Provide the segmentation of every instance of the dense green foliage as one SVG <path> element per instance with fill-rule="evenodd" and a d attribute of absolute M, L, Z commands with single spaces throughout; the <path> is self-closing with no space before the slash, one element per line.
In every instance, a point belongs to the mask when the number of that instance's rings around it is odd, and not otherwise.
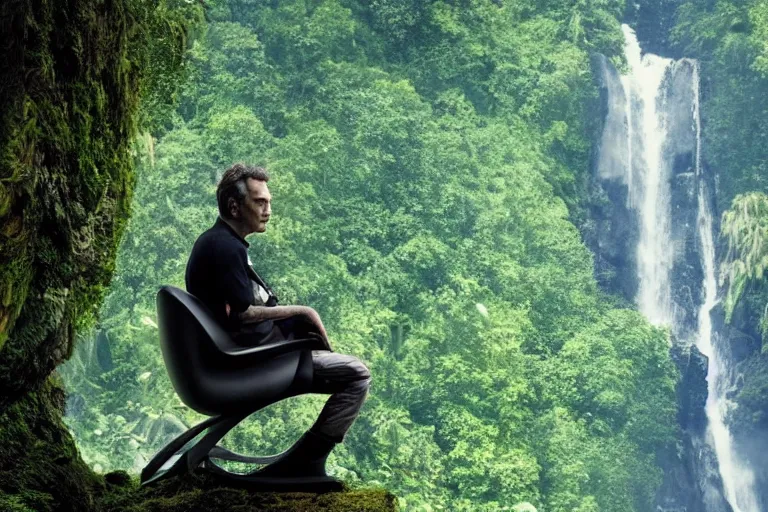
<path fill-rule="evenodd" d="M 589 67 L 589 51 L 598 50 L 617 58 L 621 49 L 620 2 L 497 2 L 478 0 L 466 3 L 317 0 L 272 3 L 210 0 L 207 29 L 191 44 L 189 78 L 176 109 L 137 143 L 140 168 L 132 218 L 121 247 L 116 272 L 94 333 L 85 337 L 65 373 L 70 391 L 69 420 L 86 460 L 99 469 L 140 468 L 146 457 L 197 416 L 179 403 L 167 379 L 157 341 L 154 296 L 161 283 L 182 286 L 186 260 L 195 238 L 215 221 L 215 184 L 222 170 L 237 159 L 269 166 L 275 211 L 266 234 L 251 238 L 251 260 L 285 303 L 310 304 L 320 312 L 337 350 L 358 355 L 371 367 L 374 385 L 362 414 L 328 464 L 331 471 L 354 485 L 382 485 L 398 495 L 407 510 L 497 510 L 527 501 L 550 512 L 649 510 L 661 477 L 654 455 L 674 441 L 674 369 L 667 354 L 667 334 L 631 311 L 614 309 L 595 287 L 591 257 L 571 220 L 580 216 L 579 199 L 587 171 L 597 95 Z M 264 411 L 229 435 L 228 446 L 244 452 L 273 452 L 299 436 L 318 414 L 323 396 L 294 398 Z"/>
<path fill-rule="evenodd" d="M 742 296 L 746 285 L 759 286 L 764 284 L 768 275 L 768 196 L 759 192 L 755 192 L 737 196 L 734 200 L 731 209 L 723 213 L 721 231 L 728 243 L 728 253 L 721 273 L 728 281 L 727 294 L 725 306 L 728 321 L 730 321 L 736 304 Z M 760 320 L 760 329 L 764 334 L 768 334 L 768 314 L 764 313 Z"/>
<path fill-rule="evenodd" d="M 768 421 L 768 353 L 768 275 L 768 197 L 763 192 L 752 192 L 735 196 L 731 209 L 723 213 L 722 233 L 728 244 L 728 252 L 722 266 L 722 278 L 726 286 L 725 309 L 727 321 L 761 339 L 763 349 L 743 364 L 744 381 L 737 397 L 739 405 L 732 418 L 737 428 L 743 431 L 764 431 Z"/>

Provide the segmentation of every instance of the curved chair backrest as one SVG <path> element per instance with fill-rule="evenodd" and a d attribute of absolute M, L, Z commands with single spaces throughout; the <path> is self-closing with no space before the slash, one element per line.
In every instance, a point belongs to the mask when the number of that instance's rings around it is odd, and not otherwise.
<path fill-rule="evenodd" d="M 311 356 L 297 351 L 288 353 L 276 358 L 256 361 L 234 356 L 227 354 L 228 350 L 236 347 L 231 338 L 216 321 L 206 306 L 197 298 L 181 289 L 170 286 L 162 286 L 156 297 L 161 346 L 166 367 L 175 390 L 184 403 L 199 412 L 210 415 L 247 409 L 253 410 L 286 397 L 306 392 L 300 385 L 298 389 L 294 380 L 298 374 L 306 374 L 305 370 L 299 371 L 299 362 L 305 369 L 308 356 L 311 382 Z"/>

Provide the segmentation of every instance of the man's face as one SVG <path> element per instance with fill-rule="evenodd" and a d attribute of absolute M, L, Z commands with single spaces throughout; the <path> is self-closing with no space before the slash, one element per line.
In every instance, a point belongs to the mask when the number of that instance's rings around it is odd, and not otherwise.
<path fill-rule="evenodd" d="M 249 233 L 258 232 L 264 232 L 266 229 L 266 224 L 269 220 L 271 213 L 271 195 L 266 182 L 258 180 L 249 177 L 246 181 L 247 194 L 241 212 L 242 217 L 241 220 L 248 229 Z"/>

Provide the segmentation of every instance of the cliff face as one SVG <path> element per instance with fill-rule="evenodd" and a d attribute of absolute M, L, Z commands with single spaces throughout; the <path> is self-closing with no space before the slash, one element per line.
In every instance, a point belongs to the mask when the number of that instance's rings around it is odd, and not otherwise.
<path fill-rule="evenodd" d="M 7 492 L 5 505 L 36 510 L 89 510 L 92 506 L 90 495 L 98 481 L 79 457 L 73 441 L 62 421 L 63 391 L 50 376 L 55 367 L 70 355 L 77 327 L 88 324 L 112 273 L 117 245 L 127 219 L 133 179 L 129 146 L 136 117 L 141 74 L 130 57 L 131 32 L 136 28 L 125 2 L 50 1 L 9 1 L 0 5 L 0 46 L 5 50 L 0 65 L 0 314 L 0 443 L 0 490 Z"/>
<path fill-rule="evenodd" d="M 729 424 L 742 453 L 755 473 L 755 490 L 761 504 L 768 503 L 768 404 L 768 352 L 764 351 L 765 340 L 759 331 L 759 323 L 762 311 L 747 311 L 751 309 L 761 310 L 764 306 L 764 299 L 758 301 L 748 293 L 737 306 L 730 324 L 725 322 L 725 313 L 721 307 L 716 311 L 715 320 L 721 328 L 726 340 L 724 346 L 727 350 L 727 355 L 733 362 L 733 385 L 730 392 L 735 406 L 729 416 Z"/>
<path fill-rule="evenodd" d="M 588 208 L 590 229 L 584 234 L 585 242 L 594 253 L 596 278 L 601 287 L 625 299 L 628 304 L 633 304 L 638 288 L 636 248 L 639 235 L 638 219 L 629 206 L 629 189 L 619 175 L 602 176 L 598 167 L 620 169 L 625 165 L 619 161 L 621 155 L 615 155 L 615 159 L 609 166 L 600 161 L 601 156 L 594 160 L 589 186 Z M 604 55 L 596 54 L 591 61 L 599 87 L 600 103 L 599 119 L 603 122 L 599 131 L 610 136 L 621 137 L 624 132 L 624 120 L 608 114 L 617 109 L 621 109 L 626 100 L 621 89 L 619 73 Z M 606 145 L 619 145 L 620 141 L 603 137 L 595 146 L 595 154 L 599 154 Z"/>
<path fill-rule="evenodd" d="M 702 104 L 689 105 L 690 78 L 685 68 L 694 64 L 689 58 L 674 62 L 663 79 L 665 93 L 657 95 L 657 109 L 664 111 L 663 131 L 666 137 L 661 155 L 665 162 L 664 181 L 668 189 L 670 237 L 661 259 L 670 259 L 668 279 L 673 313 L 671 320 L 673 339 L 672 356 L 682 374 L 678 389 L 680 435 L 677 453 L 660 454 L 667 474 L 657 502 L 661 510 L 731 510 L 725 495 L 768 504 L 768 459 L 764 454 L 768 452 L 768 359 L 761 343 L 760 323 L 768 295 L 765 281 L 750 283 L 734 311 L 731 322 L 726 324 L 722 301 L 725 291 L 714 282 L 725 254 L 718 254 L 719 214 L 714 205 L 728 205 L 734 193 L 749 191 L 740 173 L 730 169 L 715 175 L 714 169 L 723 170 L 722 162 L 713 161 L 724 153 L 717 145 L 728 146 L 728 160 L 744 163 L 744 175 L 761 175 L 751 170 L 753 156 L 742 149 L 735 154 L 727 141 L 745 125 L 752 125 L 750 109 L 756 95 L 746 88 L 733 88 L 733 83 L 765 84 L 744 68 L 723 71 L 714 67 L 703 51 L 694 76 L 701 75 L 702 93 L 696 92 Z M 630 167 L 625 164 L 626 128 L 632 118 L 616 116 L 616 111 L 631 103 L 623 94 L 619 76 L 605 59 L 595 58 L 600 74 L 604 118 L 608 124 L 600 144 L 591 186 L 592 231 L 585 236 L 596 255 L 597 273 L 604 288 L 632 302 L 637 295 L 638 240 L 637 217 L 631 196 L 633 182 L 618 171 Z M 638 39 L 642 42 L 656 38 L 655 46 L 640 45 L 647 51 L 659 48 L 668 56 L 665 24 L 669 25 L 671 17 L 652 30 L 648 26 L 660 20 L 648 19 L 638 23 Z M 707 378 L 716 403 L 708 412 L 723 429 L 707 429 L 705 408 L 708 392 Z M 725 97 L 749 104 L 737 113 L 719 105 Z M 706 360 L 693 345 L 710 338 L 701 348 L 713 358 L 709 378 Z M 708 215 L 715 246 L 703 234 L 703 218 Z M 702 335 L 700 320 L 712 321 L 707 336 Z M 754 485 L 750 479 L 737 476 L 743 468 L 754 474 Z M 692 122 L 690 112 L 702 113 L 703 118 Z M 727 444 L 721 434 L 725 428 L 730 432 Z M 701 309 L 705 302 L 713 308 L 706 314 Z M 713 253 L 714 261 L 710 267 L 704 261 Z M 708 290 L 716 290 L 716 297 L 706 298 Z M 735 462 L 732 467 L 722 464 L 730 458 Z M 720 462 L 712 446 L 719 446 Z"/>
<path fill-rule="evenodd" d="M 0 312 L 0 406 L 7 407 L 39 386 L 71 351 L 75 327 L 88 322 L 111 275 L 117 245 L 127 218 L 132 184 L 131 160 L 128 151 L 137 109 L 140 77 L 129 58 L 129 32 L 134 29 L 124 2 L 45 2 L 5 2 L 0 9 L 0 29 L 4 54 L 0 87 L 0 214 L 3 226 L 0 245 L 0 285 L 3 298 Z"/>
<path fill-rule="evenodd" d="M 730 209 L 735 195 L 757 191 L 766 193 L 766 163 L 765 154 L 768 77 L 766 70 L 757 65 L 764 39 L 759 18 L 751 15 L 758 2 L 696 3 L 671 0 L 668 5 L 682 5 L 682 9 L 657 10 L 653 1 L 636 4 L 641 14 L 637 19 L 639 38 L 648 41 L 655 40 L 662 54 L 669 56 L 684 54 L 699 61 L 701 70 L 702 158 L 717 175 L 711 174 L 709 190 L 714 192 L 715 220 L 726 210 Z M 721 302 L 712 311 L 711 317 L 719 354 L 724 364 L 727 387 L 724 397 L 729 409 L 724 421 L 733 435 L 733 443 L 739 466 L 743 463 L 754 473 L 754 482 L 749 493 L 761 509 L 768 506 L 768 393 L 768 358 L 765 351 L 765 335 L 759 330 L 768 298 L 768 281 L 759 278 L 748 283 L 734 309 L 730 323 L 726 323 L 723 308 L 727 288 L 717 290 Z M 715 264 L 718 270 L 726 258 L 723 246 Z M 719 226 L 715 225 L 715 240 L 724 246 L 726 239 L 719 236 Z M 706 25 L 717 26 L 710 35 L 701 36 Z M 741 508 L 756 508 L 742 504 Z M 746 482 L 750 478 L 736 478 Z"/>

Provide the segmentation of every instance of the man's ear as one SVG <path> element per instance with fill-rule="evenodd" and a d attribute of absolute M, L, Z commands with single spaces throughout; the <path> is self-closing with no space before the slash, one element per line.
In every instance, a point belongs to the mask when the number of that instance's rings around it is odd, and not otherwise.
<path fill-rule="evenodd" d="M 230 197 L 228 200 L 228 209 L 232 218 L 238 219 L 240 214 L 240 208 L 235 199 Z"/>

